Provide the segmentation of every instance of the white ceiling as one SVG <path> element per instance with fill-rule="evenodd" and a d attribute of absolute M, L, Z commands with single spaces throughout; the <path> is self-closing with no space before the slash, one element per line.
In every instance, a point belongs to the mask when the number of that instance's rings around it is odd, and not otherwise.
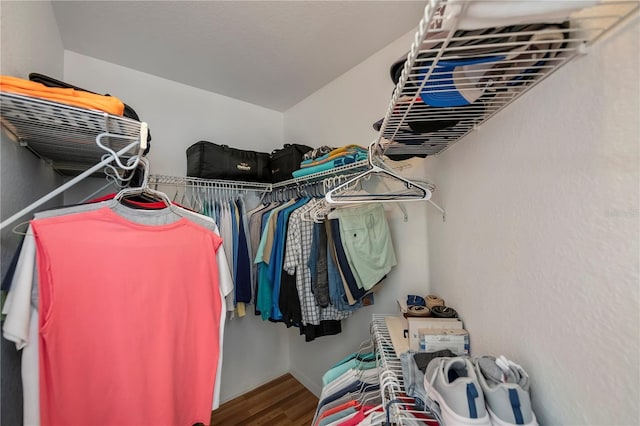
<path fill-rule="evenodd" d="M 416 27 L 423 13 L 425 1 L 100 1 L 53 1 L 53 7 L 65 49 L 217 93 L 280 111 L 286 110 L 399 37 Z"/>

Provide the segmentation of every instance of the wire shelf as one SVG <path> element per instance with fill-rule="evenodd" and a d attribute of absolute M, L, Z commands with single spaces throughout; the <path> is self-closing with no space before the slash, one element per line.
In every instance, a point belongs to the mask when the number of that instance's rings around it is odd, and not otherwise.
<path fill-rule="evenodd" d="M 403 377 L 401 361 L 395 351 L 387 325 L 386 319 L 389 315 L 373 314 L 371 325 L 371 334 L 376 350 L 378 365 L 378 372 L 380 380 L 383 404 L 387 412 L 390 422 L 397 425 L 416 424 L 416 419 L 423 419 L 422 423 L 433 425 L 438 424 L 428 412 L 415 408 L 415 400 L 407 395 Z M 430 419 L 424 422 L 425 417 Z"/>
<path fill-rule="evenodd" d="M 499 2 L 488 0 L 430 0 L 427 5 L 409 54 L 392 66 L 392 76 L 397 84 L 386 114 L 380 126 L 377 145 L 387 155 L 398 154 L 431 155 L 439 153 L 467 135 L 575 57 L 586 53 L 586 48 L 598 40 L 607 32 L 639 10 L 640 3 L 636 1 L 605 1 L 571 13 L 568 18 L 556 16 L 552 19 L 529 17 L 520 19 L 518 24 L 478 27 L 478 8 L 493 9 L 518 5 L 535 9 L 537 1 Z M 597 2 L 587 0 L 585 4 L 593 4 Z"/>
<path fill-rule="evenodd" d="M 368 169 L 368 161 L 364 160 L 347 165 L 338 167 L 325 171 L 276 183 L 266 183 L 239 181 L 216 179 L 208 179 L 192 177 L 185 177 L 162 175 L 150 175 L 150 184 L 179 186 L 184 187 L 201 186 L 213 186 L 223 189 L 263 192 L 272 192 L 275 190 L 314 183 L 330 177 L 339 175 L 343 177 Z"/>
<path fill-rule="evenodd" d="M 367 160 L 363 160 L 346 165 L 333 168 L 333 169 L 304 176 L 272 184 L 273 189 L 281 188 L 296 185 L 303 183 L 311 183 L 330 177 L 347 173 L 353 173 L 363 171 L 370 167 Z"/>
<path fill-rule="evenodd" d="M 151 175 L 149 178 L 149 185 L 166 185 L 186 187 L 197 187 L 214 186 L 220 188 L 224 188 L 232 190 L 240 190 L 262 192 L 267 192 L 271 191 L 272 184 L 268 183 L 212 179 L 208 179 L 192 177 L 183 177 L 163 175 Z"/>
<path fill-rule="evenodd" d="M 107 133 L 135 138 L 140 138 L 141 123 L 127 118 L 112 115 L 102 112 L 78 108 L 44 100 L 0 91 L 0 119 L 3 128 L 10 137 L 50 164 L 59 173 L 65 175 L 76 175 L 99 162 L 106 152 L 96 144 L 96 137 L 102 133 Z M 131 140 L 122 139 L 117 137 L 104 137 L 102 143 L 116 152 L 131 144 Z M 121 156 L 125 160 L 138 152 L 133 150 Z"/>

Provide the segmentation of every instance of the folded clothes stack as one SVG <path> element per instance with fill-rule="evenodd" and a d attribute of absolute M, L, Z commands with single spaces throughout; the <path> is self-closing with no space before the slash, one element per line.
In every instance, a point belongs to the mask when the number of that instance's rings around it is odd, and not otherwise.
<path fill-rule="evenodd" d="M 339 148 L 334 149 L 327 153 L 316 158 L 303 160 L 301 164 L 301 168 L 292 173 L 293 177 L 297 178 L 316 173 L 327 171 L 337 167 L 343 166 L 367 159 L 367 149 L 357 145 L 347 145 Z"/>

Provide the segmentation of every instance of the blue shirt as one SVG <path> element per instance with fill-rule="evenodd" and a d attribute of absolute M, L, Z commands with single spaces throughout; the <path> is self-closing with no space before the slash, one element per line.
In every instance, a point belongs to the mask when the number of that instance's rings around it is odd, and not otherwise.
<path fill-rule="evenodd" d="M 333 240 L 336 253 L 336 257 L 338 261 L 338 265 L 341 270 L 353 299 L 358 300 L 362 298 L 366 292 L 364 289 L 358 287 L 357 282 L 351 270 L 345 253 L 340 234 L 340 227 L 338 219 L 330 219 Z"/>
<path fill-rule="evenodd" d="M 280 286 L 281 282 L 285 247 L 288 219 L 291 213 L 295 210 L 308 202 L 311 198 L 302 198 L 292 205 L 282 210 L 278 214 L 274 238 L 273 248 L 268 268 L 269 275 L 273 288 L 272 311 L 271 318 L 275 320 L 282 320 L 283 316 L 280 310 L 279 305 Z"/>
<path fill-rule="evenodd" d="M 256 303 L 256 310 L 260 313 L 263 320 L 268 320 L 270 317 L 272 306 L 272 289 L 269 285 L 268 272 L 268 265 L 263 262 L 262 258 L 265 244 L 260 245 L 255 261 L 258 265 L 258 277 Z M 266 234 L 265 234 L 269 218 L 273 212 L 269 211 L 262 215 L 261 234 L 263 237 L 260 242 L 266 241 Z"/>

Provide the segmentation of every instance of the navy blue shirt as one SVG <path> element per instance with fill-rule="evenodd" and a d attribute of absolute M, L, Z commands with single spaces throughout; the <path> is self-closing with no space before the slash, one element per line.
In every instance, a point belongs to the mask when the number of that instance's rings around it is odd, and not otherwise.
<path fill-rule="evenodd" d="M 338 219 L 330 219 L 333 240 L 338 264 L 347 284 L 353 299 L 358 300 L 364 296 L 366 292 L 363 288 L 359 288 L 351 270 L 343 247 L 340 235 L 340 227 Z"/>

